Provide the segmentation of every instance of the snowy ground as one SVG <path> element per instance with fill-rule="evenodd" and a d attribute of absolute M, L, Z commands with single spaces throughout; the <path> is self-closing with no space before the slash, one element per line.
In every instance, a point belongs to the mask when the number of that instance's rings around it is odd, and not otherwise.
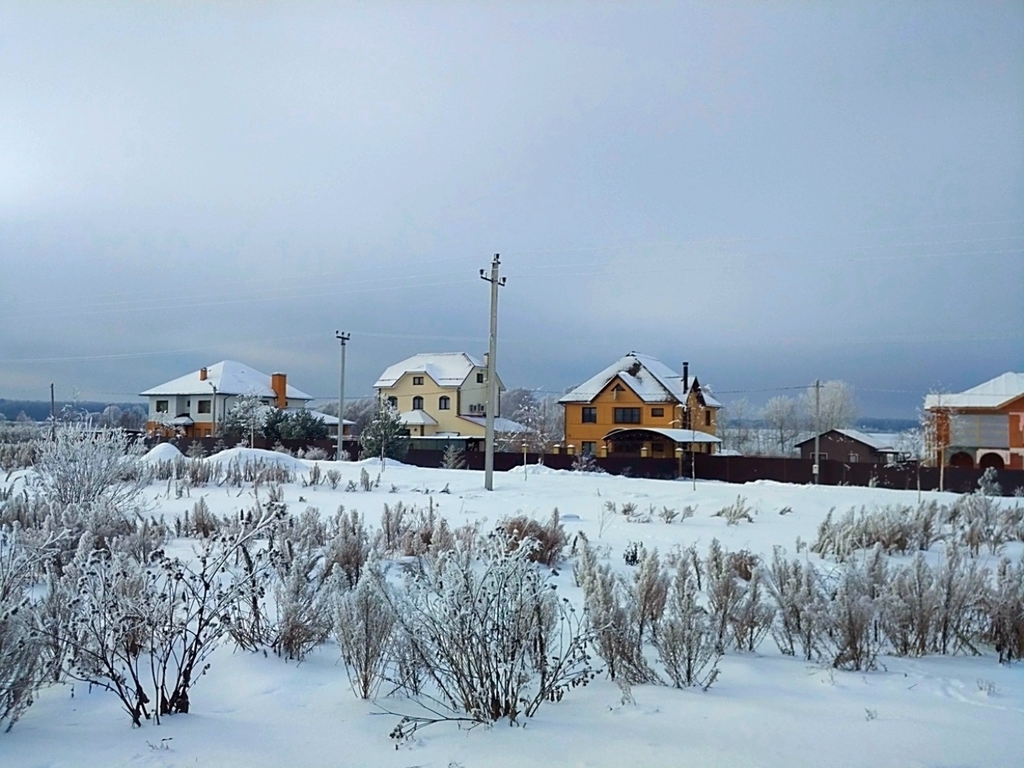
<path fill-rule="evenodd" d="M 620 688 L 600 676 L 593 684 L 543 708 L 523 728 L 482 727 L 467 731 L 444 725 L 429 728 L 399 748 L 387 737 L 396 719 L 353 697 L 335 646 L 330 642 L 299 664 L 222 647 L 212 655 L 210 672 L 194 688 L 192 713 L 133 730 L 113 694 L 70 686 L 48 687 L 9 734 L 0 734 L 0 766 L 349 766 L 498 768 L 508 766 L 1017 766 L 1024 765 L 1019 739 L 1024 732 L 1024 664 L 1000 666 L 993 656 L 910 659 L 883 657 L 878 672 L 845 673 L 780 655 L 769 637 L 756 654 L 725 656 L 719 681 L 707 692 L 652 686 L 633 687 L 633 702 L 623 704 Z M 543 468 L 495 474 L 495 492 L 484 492 L 482 473 L 387 466 L 378 489 L 368 492 L 340 490 L 365 467 L 376 477 L 379 465 L 320 462 L 322 469 L 339 468 L 344 477 L 338 490 L 286 485 L 285 499 L 293 513 L 312 505 L 329 515 L 342 503 L 376 523 L 384 503 L 428 504 L 429 498 L 454 527 L 477 519 L 485 531 L 502 517 L 519 511 L 543 519 L 557 506 L 568 532 L 585 531 L 594 544 L 610 546 L 611 561 L 621 565 L 623 548 L 632 540 L 662 551 L 696 542 L 703 552 L 715 536 L 730 550 L 745 549 L 768 557 L 776 544 L 794 554 L 797 537 L 810 542 L 828 509 L 917 502 L 917 492 L 757 483 L 741 486 L 712 482 L 675 482 L 553 472 Z M 166 483 L 149 489 L 157 513 L 173 520 L 203 495 L 214 513 L 229 514 L 251 504 L 250 490 L 199 488 L 188 499 L 165 498 Z M 639 509 L 698 505 L 696 516 L 681 523 L 631 524 L 619 515 L 599 538 L 599 517 L 605 501 L 637 503 Z M 758 511 L 753 522 L 730 526 L 712 514 L 741 495 Z M 566 595 L 579 598 L 568 567 L 555 580 Z M 1019 558 L 1021 545 L 1011 545 L 1005 554 Z M 923 494 L 951 503 L 953 494 Z"/>

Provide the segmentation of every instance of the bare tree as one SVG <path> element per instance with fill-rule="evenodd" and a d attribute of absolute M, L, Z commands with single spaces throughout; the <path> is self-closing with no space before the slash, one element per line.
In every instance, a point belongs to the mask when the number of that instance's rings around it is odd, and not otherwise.
<path fill-rule="evenodd" d="M 762 418 L 775 437 L 780 455 L 788 455 L 792 450 L 792 443 L 799 434 L 800 426 L 796 401 L 787 396 L 777 396 L 772 398 L 767 402 L 762 410 Z"/>

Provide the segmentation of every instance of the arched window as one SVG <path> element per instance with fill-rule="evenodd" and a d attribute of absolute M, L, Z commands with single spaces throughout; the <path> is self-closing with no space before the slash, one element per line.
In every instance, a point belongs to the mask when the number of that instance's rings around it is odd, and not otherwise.
<path fill-rule="evenodd" d="M 449 396 L 441 396 L 439 399 L 439 410 L 450 410 L 450 400 Z"/>
<path fill-rule="evenodd" d="M 398 401 L 397 397 L 391 396 L 387 398 L 388 405 L 394 408 L 398 408 Z"/>
<path fill-rule="evenodd" d="M 422 396 L 415 396 L 412 402 L 412 406 L 413 410 L 422 410 L 424 405 L 424 401 Z"/>

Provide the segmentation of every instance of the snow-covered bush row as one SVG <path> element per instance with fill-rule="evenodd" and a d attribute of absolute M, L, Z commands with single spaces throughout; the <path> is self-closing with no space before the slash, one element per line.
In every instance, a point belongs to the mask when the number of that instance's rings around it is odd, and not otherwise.
<path fill-rule="evenodd" d="M 832 509 L 819 526 L 816 540 L 811 546 L 811 552 L 845 561 L 858 552 L 870 549 L 878 545 L 887 553 L 902 553 L 927 550 L 938 540 L 967 548 L 972 555 L 977 555 L 983 546 L 996 554 L 1002 545 L 1010 541 L 1024 541 L 1024 508 L 1019 504 L 1007 508 L 988 495 L 978 492 L 963 496 L 951 505 L 941 505 L 934 501 L 922 502 L 917 506 L 891 505 L 875 509 L 851 509 L 837 519 Z"/>
<path fill-rule="evenodd" d="M 770 564 L 747 552 L 726 552 L 715 539 L 703 559 L 693 547 L 674 553 L 662 564 L 658 554 L 639 546 L 632 580 L 615 571 L 584 540 L 574 571 L 595 636 L 595 650 L 605 662 L 610 676 L 628 685 L 663 681 L 660 669 L 675 686 L 710 685 L 716 677 L 717 659 L 727 652 L 753 652 L 771 634 L 781 652 L 844 669 L 872 669 L 878 655 L 977 654 L 993 648 L 1002 662 L 1024 658 L 1024 559 L 1016 565 L 1004 558 L 994 573 L 981 567 L 962 540 L 954 540 L 939 565 L 932 567 L 921 552 L 909 564 L 892 566 L 882 544 L 833 568 L 817 567 L 807 559 L 788 559 L 778 547 Z"/>

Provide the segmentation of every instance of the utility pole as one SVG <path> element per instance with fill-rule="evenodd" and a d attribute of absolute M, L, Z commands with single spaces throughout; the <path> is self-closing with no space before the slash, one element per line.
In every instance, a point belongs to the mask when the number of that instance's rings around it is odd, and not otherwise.
<path fill-rule="evenodd" d="M 339 420 L 338 427 L 336 456 L 335 460 L 340 461 L 342 457 L 344 432 L 345 378 L 346 352 L 346 345 L 351 337 L 349 333 L 344 333 L 336 330 L 336 337 L 340 343 L 340 374 L 339 385 L 338 416 Z"/>
<path fill-rule="evenodd" d="M 815 427 L 814 450 L 814 461 L 812 467 L 813 477 L 813 481 L 815 485 L 819 484 L 820 472 L 820 393 L 821 381 L 816 379 L 814 383 L 815 393 Z"/>
<path fill-rule="evenodd" d="M 506 279 L 499 276 L 500 258 L 499 254 L 494 254 L 489 277 L 484 269 L 480 269 L 480 277 L 491 284 L 489 349 L 487 361 L 487 378 L 488 400 L 485 431 L 485 490 L 493 491 L 494 441 L 494 421 L 498 405 L 498 391 L 496 370 L 497 329 L 498 307 L 498 288 L 505 285 Z"/>

